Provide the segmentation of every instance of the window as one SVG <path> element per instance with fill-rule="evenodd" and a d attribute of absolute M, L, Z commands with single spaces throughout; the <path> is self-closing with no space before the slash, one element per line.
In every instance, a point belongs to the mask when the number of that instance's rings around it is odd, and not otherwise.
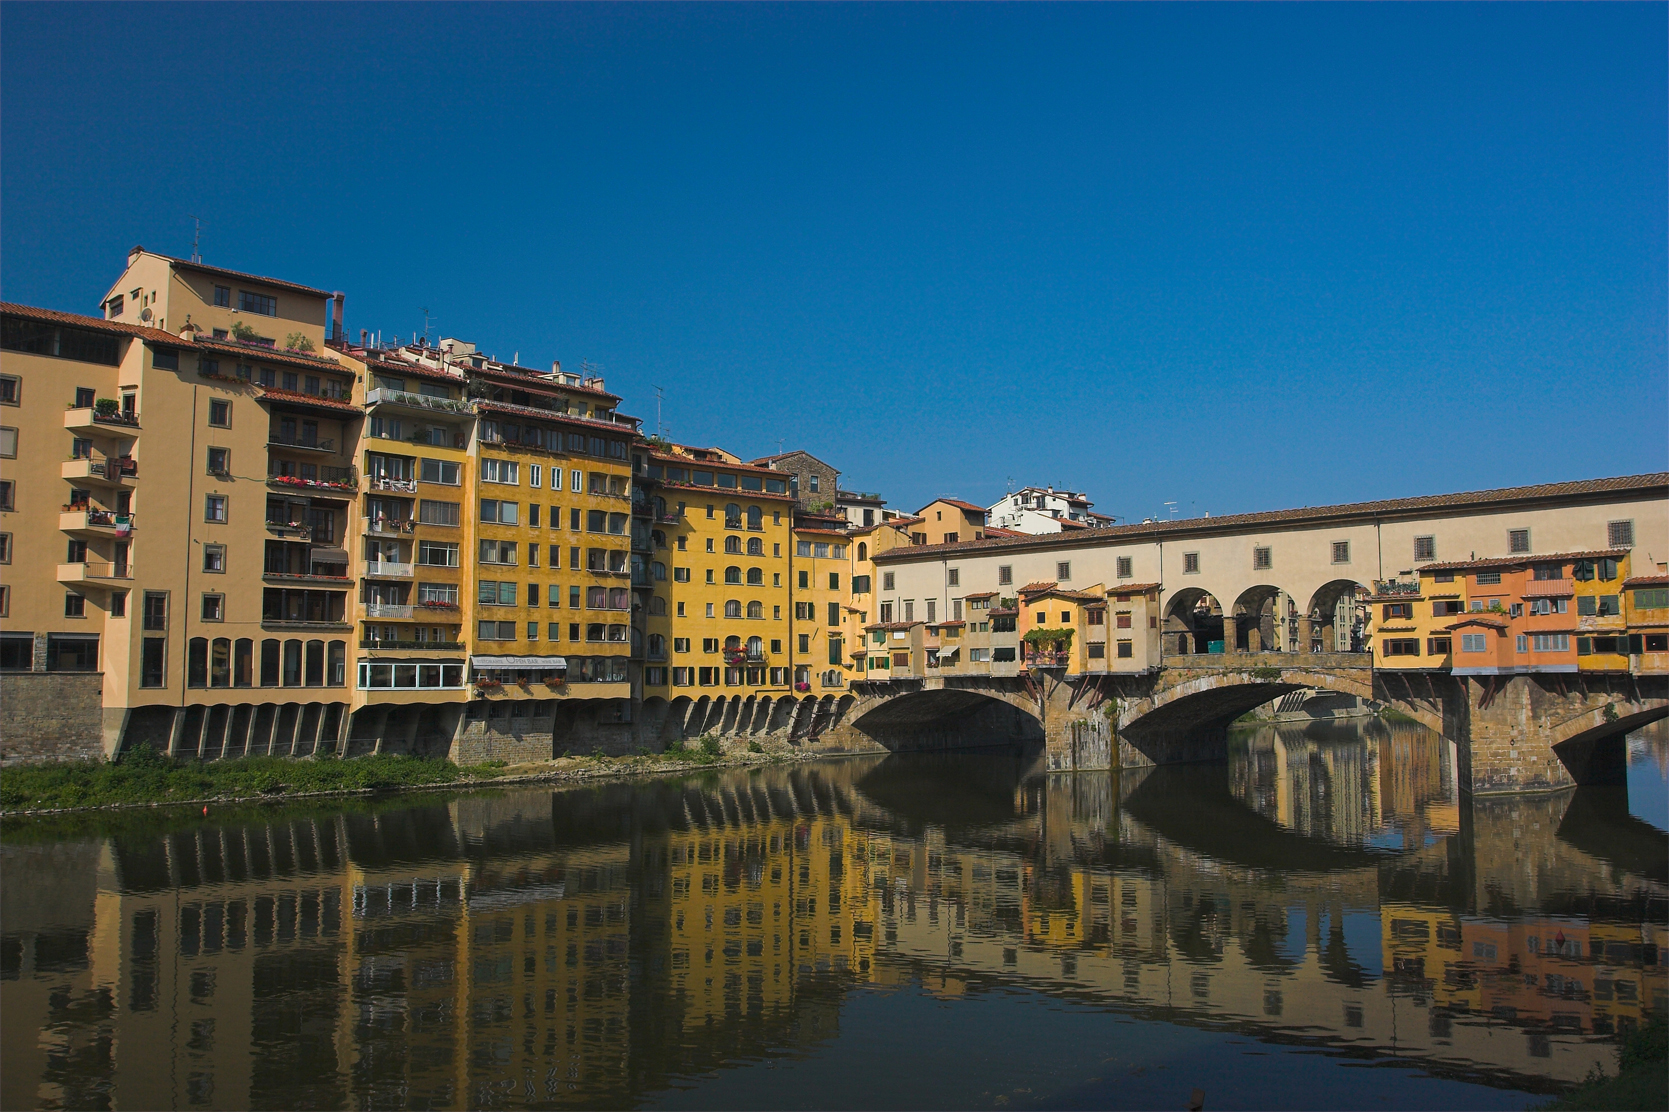
<path fill-rule="evenodd" d="M 1461 652 L 1466 653 L 1481 653 L 1487 651 L 1487 634 L 1472 634 L 1468 633 L 1461 636 Z"/>
<path fill-rule="evenodd" d="M 459 524 L 460 503 L 437 501 L 424 499 L 419 501 L 419 522 L 425 524 L 455 526 Z"/>
<path fill-rule="evenodd" d="M 1499 585 L 1501 582 L 1501 573 L 1497 572 L 1481 572 L 1476 574 L 1475 581 L 1479 586 L 1488 585 Z"/>
<path fill-rule="evenodd" d="M 1558 581 L 1563 579 L 1564 575 L 1563 563 L 1544 563 L 1534 565 L 1532 578 L 1536 581 Z"/>
<path fill-rule="evenodd" d="M 0 533 L 0 564 L 8 564 L 12 562 L 11 556 L 12 546 L 12 534 L 8 532 L 6 533 Z"/>
<path fill-rule="evenodd" d="M 1404 620 L 1411 620 L 1413 615 L 1413 602 L 1388 603 L 1383 606 L 1383 620 L 1387 621 Z"/>
<path fill-rule="evenodd" d="M 217 622 L 224 620 L 224 595 L 216 593 L 206 593 L 202 595 L 201 606 L 201 620 Z"/>
<path fill-rule="evenodd" d="M 883 582 L 883 590 L 887 591 L 891 591 L 895 589 L 895 573 L 891 572 L 884 572 L 882 576 Z"/>
<path fill-rule="evenodd" d="M 1577 611 L 1580 616 L 1597 616 L 1597 602 L 1595 596 L 1585 595 L 1577 597 Z"/>
<path fill-rule="evenodd" d="M 1508 533 L 1509 552 L 1513 554 L 1527 553 L 1531 551 L 1530 529 L 1512 529 Z"/>
<path fill-rule="evenodd" d="M 1451 640 L 1447 637 L 1432 637 L 1427 639 L 1426 646 L 1426 656 L 1439 656 L 1448 655 L 1451 651 Z"/>
<path fill-rule="evenodd" d="M 479 541 L 479 560 L 483 563 L 506 565 L 516 565 L 517 546 L 515 542 L 492 540 Z"/>
<path fill-rule="evenodd" d="M 95 405 L 96 393 L 92 388 L 78 387 L 75 390 L 75 403 L 74 408 L 80 409 L 91 408 Z"/>
<path fill-rule="evenodd" d="M 205 496 L 205 521 L 212 523 L 227 523 L 227 495 L 210 494 Z"/>
<path fill-rule="evenodd" d="M 511 581 L 491 581 L 483 580 L 478 582 L 478 602 L 483 605 L 495 605 L 512 606 L 516 604 L 517 594 L 516 584 Z"/>
<path fill-rule="evenodd" d="M 167 592 L 145 591 L 143 598 L 142 628 L 148 631 L 163 631 L 167 629 L 168 609 L 168 596 Z"/>
<path fill-rule="evenodd" d="M 457 462 L 423 458 L 420 462 L 420 480 L 426 483 L 449 485 L 459 485 L 459 466 Z"/>
<path fill-rule="evenodd" d="M 19 405 L 21 393 L 21 380 L 18 376 L 6 375 L 0 375 L 0 404 L 9 405 Z"/>
<path fill-rule="evenodd" d="M 1133 563 L 1131 557 L 1118 557 L 1116 560 L 1116 574 L 1118 578 L 1130 578 L 1133 574 Z"/>
<path fill-rule="evenodd" d="M 417 563 L 421 565 L 444 567 L 459 567 L 459 546 L 455 543 L 445 543 L 425 540 L 418 543 L 417 550 Z"/>
<path fill-rule="evenodd" d="M 1635 589 L 1634 594 L 1634 606 L 1638 609 L 1646 609 L 1669 608 L 1669 588 L 1650 588 L 1646 589 Z"/>
<path fill-rule="evenodd" d="M 1063 582 L 1070 580 L 1071 576 L 1071 566 L 1070 562 L 1057 562 L 1056 568 L 1057 580 Z"/>
<path fill-rule="evenodd" d="M 487 458 L 481 460 L 481 481 L 513 485 L 519 485 L 519 464 L 515 461 Z"/>
<path fill-rule="evenodd" d="M 1389 638 L 1382 641 L 1383 655 L 1387 657 L 1400 656 L 1420 656 L 1420 644 L 1418 638 Z"/>
<path fill-rule="evenodd" d="M 1607 526 L 1607 539 L 1608 547 L 1615 548 L 1632 548 L 1634 544 L 1634 520 L 1610 521 Z"/>
<path fill-rule="evenodd" d="M 1119 640 L 1116 644 L 1116 656 L 1120 659 L 1129 659 L 1133 658 L 1133 641 L 1129 640 Z M 1012 655 L 1013 649 L 1004 650 L 999 648 L 996 652 L 1001 653 L 1006 651 Z M 1011 655 L 1008 659 L 1012 659 Z"/>
<path fill-rule="evenodd" d="M 1269 570 L 1272 566 L 1272 548 L 1260 546 L 1253 549 L 1253 570 Z"/>
<path fill-rule="evenodd" d="M 207 474 L 226 477 L 230 474 L 229 459 L 229 449 L 220 447 L 209 447 L 206 452 L 207 460 Z"/>
<path fill-rule="evenodd" d="M 64 617 L 85 617 L 85 597 L 73 592 L 66 592 L 64 603 Z"/>
<path fill-rule="evenodd" d="M 1418 562 L 1432 561 L 1436 559 L 1436 552 L 1435 537 L 1430 535 L 1416 536 L 1414 540 L 1414 560 Z"/>
<path fill-rule="evenodd" d="M 1334 541 L 1331 545 L 1331 559 L 1334 564 L 1345 564 L 1350 562 L 1350 541 Z"/>
<path fill-rule="evenodd" d="M 1538 633 L 1531 635 L 1531 649 L 1535 652 L 1568 652 L 1570 648 L 1569 633 Z"/>
<path fill-rule="evenodd" d="M 866 594 L 870 592 L 871 588 L 871 577 L 866 575 L 864 576 L 853 576 L 851 583 L 851 591 L 855 594 Z"/>
<path fill-rule="evenodd" d="M 239 311 L 271 316 L 277 316 L 276 300 L 274 297 L 259 294 L 243 290 L 239 290 Z"/>
<path fill-rule="evenodd" d="M 1184 574 L 1198 574 L 1200 570 L 1200 557 L 1198 552 L 1189 552 L 1183 554 L 1183 570 Z"/>
<path fill-rule="evenodd" d="M 10 511 L 15 509 L 14 494 L 14 482 L 10 480 L 0 480 L 0 510 Z"/>
<path fill-rule="evenodd" d="M 17 455 L 17 441 L 18 429 L 11 427 L 0 427 L 0 458 L 10 458 L 15 459 Z"/>
<path fill-rule="evenodd" d="M 491 621 L 483 620 L 478 623 L 480 640 L 516 640 L 516 623 L 512 621 Z"/>
<path fill-rule="evenodd" d="M 518 525 L 519 503 L 492 499 L 481 499 L 481 519 L 483 523 L 493 523 L 505 525 Z"/>

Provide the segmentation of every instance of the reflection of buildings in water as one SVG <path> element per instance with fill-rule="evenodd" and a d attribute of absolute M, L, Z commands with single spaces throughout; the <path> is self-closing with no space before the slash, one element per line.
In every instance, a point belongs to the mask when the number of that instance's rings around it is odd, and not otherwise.
<path fill-rule="evenodd" d="M 1047 777 L 1015 783 L 1012 817 L 958 832 L 879 809 L 852 789 L 857 766 L 760 773 L 721 779 L 699 803 L 653 812 L 641 787 L 630 827 L 603 797 L 531 792 L 377 816 L 199 830 L 100 850 L 77 942 L 66 910 L 38 912 L 57 927 L 33 932 L 6 901 L 6 1014 L 40 1019 L 6 1024 L 5 1106 L 98 1103 L 105 1092 L 130 1105 L 629 1103 L 677 1078 L 753 1053 L 817 1041 L 838 1031 L 840 984 L 915 981 L 950 996 L 996 979 L 1154 1015 L 1523 1075 L 1578 1080 L 1611 1052 L 1587 1036 L 1623 1028 L 1664 997 L 1665 928 L 1582 914 L 1512 916 L 1507 908 L 1542 906 L 1580 883 L 1621 907 L 1643 891 L 1554 837 L 1556 798 L 1479 809 L 1464 836 L 1376 866 L 1351 859 L 1304 874 L 1189 851 L 1121 811 L 1114 777 Z M 1356 785 L 1309 820 L 1350 836 L 1384 814 L 1428 816 L 1443 803 L 1443 754 L 1426 753 L 1424 771 L 1393 776 L 1369 753 L 1352 759 L 1282 737 L 1289 773 L 1272 779 L 1251 766 L 1277 754 L 1274 745 L 1248 749 L 1239 784 L 1267 801 L 1303 782 L 1293 766 L 1319 756 L 1327 777 Z"/>
<path fill-rule="evenodd" d="M 1266 725 L 1235 733 L 1231 741 L 1229 759 L 1232 790 L 1249 808 L 1297 833 L 1338 843 L 1359 844 L 1373 841 L 1387 824 L 1401 829 L 1405 848 L 1419 847 L 1428 834 L 1449 834 L 1458 829 L 1459 802 L 1450 744 L 1417 724 L 1364 719 L 1343 727 L 1330 722 L 1303 726 Z"/>

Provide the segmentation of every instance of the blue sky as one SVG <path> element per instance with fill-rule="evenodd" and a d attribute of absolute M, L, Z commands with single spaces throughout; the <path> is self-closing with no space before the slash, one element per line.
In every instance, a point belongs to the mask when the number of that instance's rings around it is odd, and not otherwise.
<path fill-rule="evenodd" d="M 0 5 L 0 291 L 6 299 L 91 312 L 133 244 L 187 255 L 196 213 L 208 262 L 346 291 L 348 326 L 410 336 L 431 309 L 437 330 L 529 364 L 597 362 L 628 410 L 653 424 L 658 383 L 673 437 L 755 455 L 800 445 L 907 509 L 946 492 L 989 503 L 1011 482 L 1077 486 L 1112 514 L 1229 512 L 1658 470 L 1669 455 L 1666 325 L 1666 11 L 1654 5 L 542 6 L 76 5 Z"/>

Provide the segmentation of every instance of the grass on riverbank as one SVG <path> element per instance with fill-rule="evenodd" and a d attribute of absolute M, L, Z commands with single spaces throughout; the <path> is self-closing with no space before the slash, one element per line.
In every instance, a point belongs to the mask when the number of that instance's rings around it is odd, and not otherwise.
<path fill-rule="evenodd" d="M 1660 1011 L 1644 1026 L 1626 1037 L 1619 1048 L 1619 1074 L 1614 1077 L 1593 1077 L 1558 1100 L 1540 1107 L 1549 1112 L 1571 1112 L 1576 1109 L 1609 1112 L 1627 1110 L 1661 1110 L 1669 1107 L 1669 1022 Z"/>
<path fill-rule="evenodd" d="M 80 761 L 13 767 L 0 772 L 0 812 L 182 801 L 212 798 L 257 798 L 296 793 L 432 786 L 442 786 L 462 780 L 491 778 L 502 773 L 502 765 L 458 766 L 447 760 L 382 754 L 349 760 L 252 757 L 205 763 L 177 761 L 142 746 L 116 762 Z"/>

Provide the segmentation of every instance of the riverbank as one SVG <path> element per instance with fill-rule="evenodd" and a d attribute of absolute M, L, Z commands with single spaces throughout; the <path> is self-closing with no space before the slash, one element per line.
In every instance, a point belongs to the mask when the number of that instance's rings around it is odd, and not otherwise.
<path fill-rule="evenodd" d="M 1596 1112 L 1611 1112 L 1660 1110 L 1669 1107 L 1669 1023 L 1660 1011 L 1643 1027 L 1624 1038 L 1618 1052 L 1619 1070 L 1618 1076 L 1593 1079 L 1574 1089 L 1558 1100 L 1542 1106 L 1543 1112 L 1573 1112 L 1578 1109 Z"/>
<path fill-rule="evenodd" d="M 689 747 L 627 756 L 566 756 L 547 761 L 511 765 L 501 761 L 461 766 L 443 758 L 382 755 L 349 759 L 252 757 L 212 762 L 179 761 L 143 748 L 115 762 L 77 761 L 11 767 L 0 772 L 0 816 L 10 819 L 118 809 L 239 804 L 443 789 L 464 789 L 534 783 L 573 783 L 682 773 L 698 768 L 741 766 L 811 759 L 816 755 L 768 750 L 758 746 L 726 754 L 714 738 L 704 738 Z"/>

